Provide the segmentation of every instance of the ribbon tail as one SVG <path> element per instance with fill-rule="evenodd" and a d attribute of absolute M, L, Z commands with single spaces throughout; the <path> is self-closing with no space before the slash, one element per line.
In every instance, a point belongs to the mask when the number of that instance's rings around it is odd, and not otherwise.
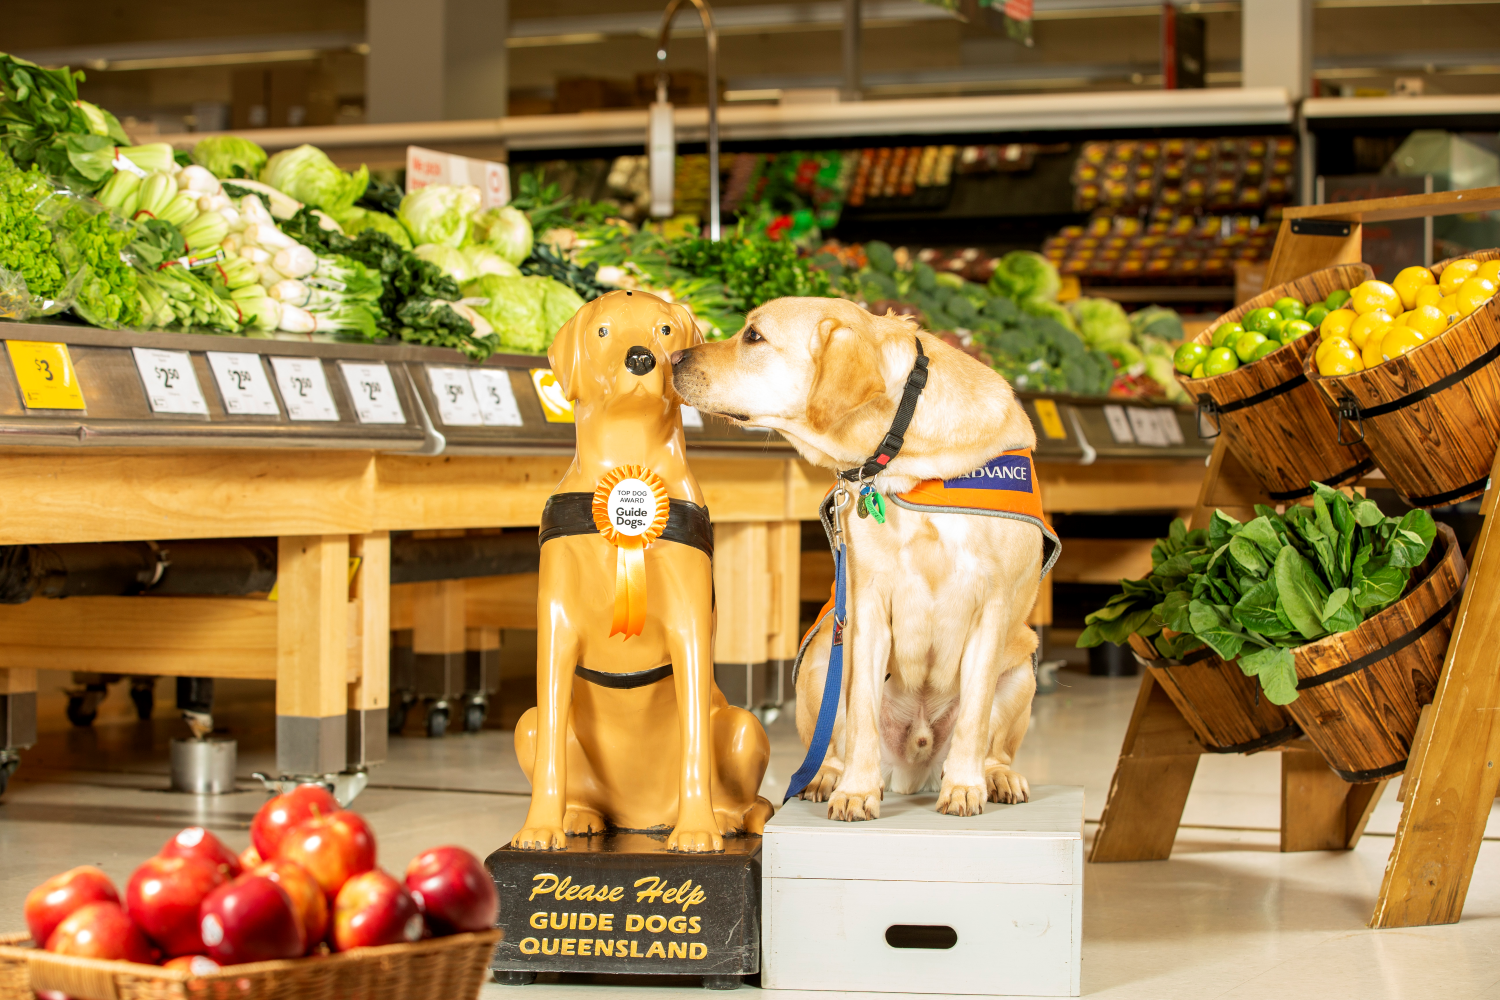
<path fill-rule="evenodd" d="M 641 634 L 644 625 L 646 606 L 646 584 L 643 546 L 630 544 L 617 546 L 617 555 L 615 601 L 610 636 L 623 633 L 626 638 Z"/>

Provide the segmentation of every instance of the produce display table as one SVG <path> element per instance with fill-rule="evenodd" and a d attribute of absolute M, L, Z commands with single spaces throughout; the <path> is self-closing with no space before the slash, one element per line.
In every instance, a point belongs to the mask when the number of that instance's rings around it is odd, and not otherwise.
<path fill-rule="evenodd" d="M 544 358 L 500 355 L 476 366 L 453 352 L 419 347 L 305 343 L 182 334 L 115 332 L 55 324 L 0 324 L 10 364 L 0 383 L 0 544 L 19 545 L 275 536 L 279 555 L 275 600 L 263 596 L 88 596 L 0 605 L 0 747 L 14 767 L 16 750 L 33 742 L 36 669 L 277 680 L 277 771 L 285 777 L 355 773 L 383 760 L 390 703 L 390 631 L 410 627 L 416 654 L 452 658 L 493 643 L 497 629 L 535 627 L 536 580 L 531 573 L 391 586 L 391 532 L 461 533 L 465 530 L 533 526 L 572 455 L 571 423 L 547 420 L 550 376 Z M 711 418 L 686 429 L 691 456 L 716 526 L 715 584 L 720 600 L 715 670 L 729 697 L 752 708 L 785 700 L 798 641 L 802 521 L 811 520 L 831 480 L 770 433 L 737 429 Z M 1180 509 L 1196 492 L 1206 452 L 1185 408 L 1028 396 L 1024 402 L 1038 429 L 1038 478 L 1051 511 Z M 261 414 L 226 412 L 230 398 L 253 398 L 257 379 L 265 387 Z M 45 397 L 47 373 L 78 388 L 82 402 Z M 464 388 L 491 396 L 480 411 L 459 405 Z M 290 420 L 289 401 L 299 412 L 333 419 Z M 1049 621 L 1050 602 L 1042 600 L 1036 620 Z"/>

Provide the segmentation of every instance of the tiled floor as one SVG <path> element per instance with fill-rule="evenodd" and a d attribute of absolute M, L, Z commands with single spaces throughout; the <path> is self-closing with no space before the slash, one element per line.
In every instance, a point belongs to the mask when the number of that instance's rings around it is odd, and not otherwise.
<path fill-rule="evenodd" d="M 1173 857 L 1165 862 L 1088 866 L 1085 872 L 1083 995 L 1122 1000 L 1240 1000 L 1434 998 L 1449 1000 L 1500 1000 L 1500 837 L 1500 821 L 1493 815 L 1459 925 L 1373 932 L 1365 928 L 1400 812 L 1393 793 L 1379 807 L 1355 852 L 1278 853 L 1278 762 L 1274 753 L 1246 758 L 1205 758 L 1200 766 Z M 123 689 L 114 691 L 92 730 L 69 728 L 55 694 L 43 697 L 41 740 L 26 759 L 0 809 L 0 913 L 0 931 L 20 928 L 20 901 L 44 877 L 75 864 L 95 863 L 121 881 L 179 827 L 201 822 L 238 849 L 248 843 L 248 822 L 264 796 L 247 781 L 251 772 L 272 767 L 270 685 L 220 683 L 218 720 L 239 738 L 244 792 L 203 800 L 167 792 L 165 742 L 179 731 L 164 681 L 153 722 L 135 723 Z M 417 850 L 438 843 L 460 843 L 482 856 L 509 838 L 524 817 L 527 786 L 514 761 L 508 732 L 434 739 L 398 738 L 356 807 L 375 825 L 384 865 L 398 871 Z M 1098 818 L 1138 681 L 1062 674 L 1064 689 L 1039 699 L 1018 766 L 1034 784 L 1073 784 L 1085 787 L 1085 815 Z M 669 994 L 689 998 L 698 987 L 642 980 L 623 988 L 544 981 L 523 990 L 487 985 L 484 1000 L 520 995 L 531 1000 L 657 1000 Z M 773 758 L 765 789 L 775 799 L 802 755 L 793 730 L 784 720 L 772 725 Z M 43 674 L 43 687 L 56 691 L 64 676 Z"/>

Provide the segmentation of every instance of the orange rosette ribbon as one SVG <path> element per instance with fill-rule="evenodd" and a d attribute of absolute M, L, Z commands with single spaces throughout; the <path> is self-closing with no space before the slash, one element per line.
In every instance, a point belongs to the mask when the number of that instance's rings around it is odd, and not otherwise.
<path fill-rule="evenodd" d="M 669 498 L 665 483 L 651 469 L 638 465 L 625 465 L 613 469 L 601 478 L 593 494 L 592 515 L 599 532 L 617 551 L 615 602 L 610 636 L 623 633 L 626 638 L 641 634 L 645 620 L 647 591 L 643 550 L 665 530 L 669 512 Z"/>

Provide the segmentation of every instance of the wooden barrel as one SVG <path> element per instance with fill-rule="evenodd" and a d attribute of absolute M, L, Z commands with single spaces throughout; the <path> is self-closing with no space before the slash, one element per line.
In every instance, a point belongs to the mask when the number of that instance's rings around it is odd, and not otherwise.
<path fill-rule="evenodd" d="M 1404 771 L 1422 707 L 1433 700 L 1468 569 L 1452 529 L 1439 523 L 1437 541 L 1426 565 L 1432 567 L 1404 598 L 1350 631 L 1333 635 L 1293 650 L 1299 682 L 1297 698 L 1286 708 L 1333 769 L 1348 782 L 1369 782 Z"/>
<path fill-rule="evenodd" d="M 1134 655 L 1170 697 L 1207 751 L 1215 753 L 1249 753 L 1277 746 L 1301 735 L 1301 731 L 1284 708 L 1268 701 L 1261 692 L 1258 680 L 1247 676 L 1235 665 L 1224 660 L 1206 646 L 1179 660 L 1145 657 L 1137 647 Z"/>
<path fill-rule="evenodd" d="M 1483 492 L 1500 442 L 1500 343 L 1500 297 L 1496 297 L 1457 324 L 1402 356 L 1372 368 L 1340 376 L 1319 377 L 1311 355 L 1304 364 L 1308 376 L 1337 410 L 1342 439 L 1364 442 L 1392 485 L 1412 507 L 1427 507 L 1455 503 Z M 1482 262 L 1500 257 L 1500 249 L 1469 255 Z M 1432 268 L 1438 274 L 1446 261 Z"/>
<path fill-rule="evenodd" d="M 1362 444 L 1339 444 L 1337 422 L 1320 392 L 1309 384 L 1303 361 L 1312 355 L 1318 337 L 1311 333 L 1253 363 L 1224 374 L 1194 379 L 1178 374 L 1180 384 L 1223 433 L 1236 456 L 1255 474 L 1275 501 L 1286 501 L 1312 495 L 1311 481 L 1336 485 L 1352 481 L 1373 467 L 1369 449 Z M 1194 339 L 1207 346 L 1213 330 L 1225 322 L 1239 321 L 1252 309 L 1271 306 L 1279 298 L 1290 295 L 1304 302 L 1318 302 L 1333 290 L 1351 288 L 1374 275 L 1365 264 L 1347 264 L 1321 270 L 1263 292 L 1216 319 Z"/>

